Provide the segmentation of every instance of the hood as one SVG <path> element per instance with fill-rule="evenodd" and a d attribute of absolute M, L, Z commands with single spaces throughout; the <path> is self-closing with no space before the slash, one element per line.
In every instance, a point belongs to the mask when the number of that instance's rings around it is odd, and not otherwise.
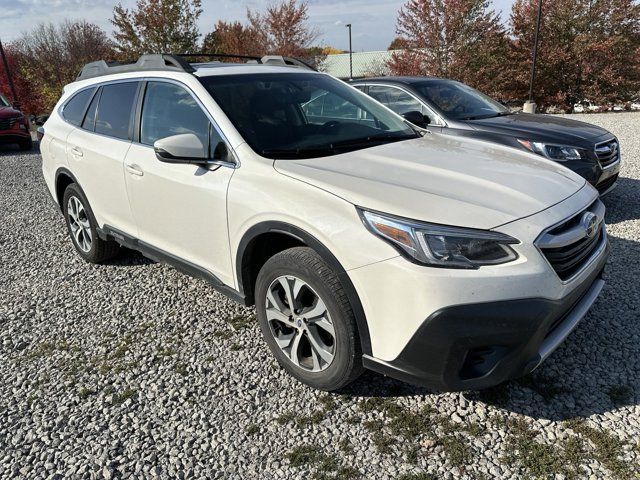
<path fill-rule="evenodd" d="M 22 112 L 19 111 L 12 107 L 8 106 L 0 106 L 0 119 L 5 118 L 11 118 L 16 117 L 22 115 Z"/>
<path fill-rule="evenodd" d="M 511 115 L 482 119 L 465 121 L 469 126 L 483 130 L 492 130 L 496 132 L 509 134 L 519 138 L 559 142 L 566 144 L 582 144 L 586 142 L 592 144 L 604 136 L 613 136 L 610 132 L 598 126 L 562 117 L 539 114 L 518 113 Z"/>
<path fill-rule="evenodd" d="M 559 164 L 519 150 L 476 140 L 430 134 L 423 138 L 398 142 L 328 157 L 294 160 L 276 160 L 275 167 L 279 172 L 326 190 L 358 206 L 413 219 L 448 225 L 488 229 L 534 214 L 568 198 L 584 186 L 586 180 Z"/>

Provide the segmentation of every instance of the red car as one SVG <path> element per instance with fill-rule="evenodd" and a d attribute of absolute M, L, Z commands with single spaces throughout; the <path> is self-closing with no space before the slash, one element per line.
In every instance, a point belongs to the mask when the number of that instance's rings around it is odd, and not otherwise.
<path fill-rule="evenodd" d="M 16 144 L 24 151 L 31 150 L 33 146 L 30 130 L 30 126 L 29 119 L 20 111 L 16 107 L 12 106 L 8 100 L 0 93 L 0 144 Z"/>

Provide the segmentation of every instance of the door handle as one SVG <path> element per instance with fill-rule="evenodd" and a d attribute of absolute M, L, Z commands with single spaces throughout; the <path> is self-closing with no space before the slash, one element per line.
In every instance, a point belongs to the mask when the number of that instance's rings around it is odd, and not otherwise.
<path fill-rule="evenodd" d="M 133 175 L 139 176 L 143 176 L 144 174 L 143 170 L 136 164 L 126 164 L 125 167 L 128 172 Z"/>
<path fill-rule="evenodd" d="M 72 154 L 76 156 L 81 157 L 83 156 L 83 152 L 79 147 L 75 146 L 71 149 Z"/>

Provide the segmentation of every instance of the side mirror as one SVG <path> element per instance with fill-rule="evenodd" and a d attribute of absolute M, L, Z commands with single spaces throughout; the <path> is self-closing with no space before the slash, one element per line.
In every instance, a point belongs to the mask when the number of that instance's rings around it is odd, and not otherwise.
<path fill-rule="evenodd" d="M 157 157 L 160 161 L 168 163 L 181 163 L 201 165 L 206 165 L 208 162 L 207 150 L 200 139 L 195 134 L 190 133 L 186 134 L 181 134 L 168 137 L 157 140 L 154 144 L 154 149 Z"/>
<path fill-rule="evenodd" d="M 408 121 L 416 126 L 424 128 L 430 123 L 429 117 L 425 115 L 418 111 L 408 111 L 410 112 L 405 112 L 402 116 Z"/>

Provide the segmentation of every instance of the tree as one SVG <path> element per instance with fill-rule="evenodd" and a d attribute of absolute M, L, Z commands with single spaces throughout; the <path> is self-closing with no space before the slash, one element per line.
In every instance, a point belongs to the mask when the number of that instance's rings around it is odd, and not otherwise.
<path fill-rule="evenodd" d="M 408 0 L 399 13 L 397 23 L 398 38 L 394 41 L 395 46 L 402 46 L 404 50 L 393 53 L 389 66 L 393 74 L 406 75 L 431 75 L 456 79 L 472 85 L 489 94 L 498 94 L 507 80 L 505 65 L 510 43 L 498 15 L 491 9 L 489 0 Z"/>
<path fill-rule="evenodd" d="M 31 31 L 25 34 L 9 46 L 15 66 L 14 74 L 16 78 L 16 83 L 23 82 L 28 86 L 29 100 L 20 98 L 25 102 L 34 102 L 38 107 L 37 113 L 47 112 L 51 110 L 59 98 L 65 85 L 73 81 L 83 66 L 92 61 L 112 58 L 114 53 L 113 45 L 104 31 L 96 25 L 83 21 L 66 21 L 57 26 L 52 24 L 41 24 Z M 28 109 L 32 113 L 36 113 L 35 106 Z"/>
<path fill-rule="evenodd" d="M 314 53 L 312 45 L 319 35 L 318 31 L 308 25 L 308 6 L 306 2 L 299 3 L 295 0 L 286 0 L 279 4 L 268 7 L 265 12 L 258 12 L 247 9 L 247 23 L 218 21 L 215 26 L 214 31 L 206 35 L 203 44 L 203 50 L 211 52 L 261 56 L 267 54 L 271 54 L 298 57 L 308 57 Z"/>
<path fill-rule="evenodd" d="M 319 36 L 319 32 L 308 25 L 308 3 L 302 2 L 298 5 L 297 0 L 286 0 L 279 4 L 268 7 L 266 13 L 262 15 L 249 11 L 247 15 L 251 24 L 257 29 L 266 30 L 268 37 L 268 44 L 270 53 L 287 56 L 300 57 L 305 55 L 306 51 Z"/>
<path fill-rule="evenodd" d="M 135 9 L 129 10 L 118 4 L 113 11 L 113 17 L 110 21 L 115 27 L 113 34 L 119 56 L 124 59 L 135 59 L 142 54 L 151 53 L 177 53 L 194 52 L 198 50 L 198 42 L 200 35 L 197 25 L 198 19 L 202 13 L 201 0 L 137 0 Z"/>
<path fill-rule="evenodd" d="M 27 113 L 40 113 L 44 112 L 39 96 L 33 90 L 28 82 L 18 73 L 16 58 L 11 45 L 7 45 L 4 49 L 10 71 L 12 72 L 13 81 L 16 92 L 17 98 L 22 110 Z M 2 63 L 0 61 L 0 94 L 3 94 L 9 101 L 13 101 L 13 95 L 9 84 L 8 75 Z"/>
<path fill-rule="evenodd" d="M 214 30 L 205 36 L 202 49 L 204 52 L 262 56 L 266 50 L 268 41 L 265 33 L 255 28 L 251 25 L 244 25 L 239 22 L 230 22 L 218 21 L 215 26 Z"/>
<path fill-rule="evenodd" d="M 543 2 L 543 11 L 539 41 L 536 81 L 534 87 L 534 100 L 544 108 L 550 105 L 560 106 L 568 110 L 576 103 L 586 98 L 593 102 L 604 103 L 630 99 L 640 91 L 640 4 L 633 0 L 556 0 L 552 2 Z M 527 95 L 535 25 L 534 21 L 538 0 L 517 0 L 513 6 L 510 19 L 513 37 L 513 49 L 510 63 L 513 67 L 511 95 L 522 99 Z"/>

